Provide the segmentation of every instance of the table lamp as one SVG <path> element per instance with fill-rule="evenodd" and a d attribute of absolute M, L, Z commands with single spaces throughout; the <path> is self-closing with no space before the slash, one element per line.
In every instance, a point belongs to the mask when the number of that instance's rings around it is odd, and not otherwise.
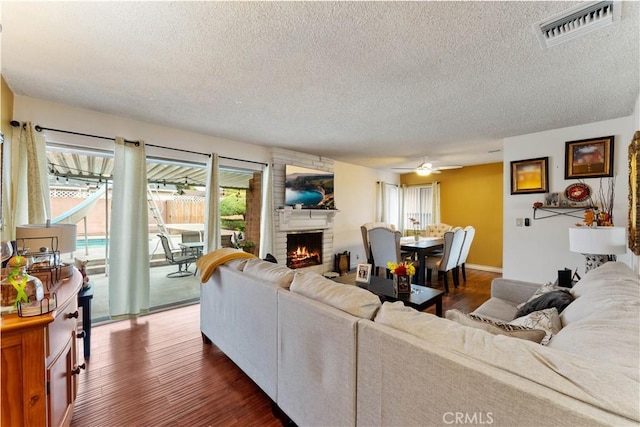
<path fill-rule="evenodd" d="M 76 249 L 76 224 L 29 224 L 16 227 L 16 238 L 19 252 L 26 250 L 31 253 L 44 252 L 57 252 L 60 254 L 74 252 Z"/>
<path fill-rule="evenodd" d="M 622 254 L 626 253 L 626 229 L 623 227 L 573 227 L 569 229 L 569 237 L 570 251 L 584 254 L 586 260 L 585 273 L 609 261 L 616 261 L 616 254 Z"/>

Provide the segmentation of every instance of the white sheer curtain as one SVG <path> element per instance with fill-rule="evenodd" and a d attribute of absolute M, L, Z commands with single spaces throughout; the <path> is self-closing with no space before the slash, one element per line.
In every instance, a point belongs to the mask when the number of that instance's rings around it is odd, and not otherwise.
<path fill-rule="evenodd" d="M 431 184 L 432 190 L 432 209 L 431 207 L 432 215 L 432 223 L 436 224 L 441 222 L 440 217 L 440 182 L 434 182 Z"/>
<path fill-rule="evenodd" d="M 205 201 L 205 225 L 204 248 L 205 252 L 209 252 L 219 248 L 221 244 L 221 230 L 220 207 L 219 172 L 219 157 L 217 153 L 212 153 L 209 158 L 207 165 L 207 191 Z"/>
<path fill-rule="evenodd" d="M 26 145 L 28 173 L 27 187 L 28 191 L 28 215 L 30 224 L 41 224 L 45 223 L 47 219 L 51 219 L 50 198 L 49 192 L 46 147 L 45 139 L 38 133 L 35 130 L 29 121 L 21 132 L 20 143 Z"/>
<path fill-rule="evenodd" d="M 150 293 L 149 266 L 149 229 L 147 199 L 146 155 L 144 142 L 139 140 L 139 146 L 132 144 L 126 144 L 123 138 L 117 137 L 115 142 L 111 218 L 111 237 L 109 255 L 109 307 L 111 316 L 136 315 L 149 309 Z"/>
<path fill-rule="evenodd" d="M 403 188 L 404 198 L 402 219 L 403 219 L 405 229 L 411 227 L 411 223 L 408 218 L 413 218 L 419 221 L 419 229 L 424 229 L 427 225 L 439 222 L 440 215 L 439 200 L 439 184 L 435 183 L 424 186 L 407 186 Z"/>
<path fill-rule="evenodd" d="M 3 185 L 5 186 L 3 206 L 7 203 L 7 215 L 3 215 L 7 231 L 2 235 L 15 238 L 15 226 L 23 224 L 42 224 L 51 218 L 45 139 L 35 131 L 31 122 L 27 122 L 20 128 L 18 137 L 14 136 L 9 150 L 10 160 L 10 183 L 5 184 L 3 178 Z"/>
<path fill-rule="evenodd" d="M 385 222 L 385 212 L 386 198 L 385 183 L 381 181 L 376 183 L 376 206 L 374 222 Z"/>
<path fill-rule="evenodd" d="M 268 165 L 263 169 L 262 182 L 262 199 L 261 212 L 260 235 L 260 241 L 259 254 L 260 258 L 265 258 L 268 253 L 274 254 L 274 225 L 273 221 L 274 209 L 274 203 L 272 186 L 273 180 L 273 165 Z"/>

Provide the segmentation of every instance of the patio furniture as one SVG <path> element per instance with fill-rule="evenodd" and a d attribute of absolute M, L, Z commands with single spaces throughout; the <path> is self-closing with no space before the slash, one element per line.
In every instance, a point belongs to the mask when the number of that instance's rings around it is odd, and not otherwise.
<path fill-rule="evenodd" d="M 167 237 L 162 234 L 158 234 L 164 250 L 166 260 L 172 265 L 178 265 L 178 271 L 165 275 L 170 278 L 183 277 L 193 274 L 188 269 L 190 264 L 196 261 L 196 256 L 192 254 L 182 255 L 182 250 L 176 251 L 172 251 Z M 184 270 L 181 268 L 185 266 Z"/>

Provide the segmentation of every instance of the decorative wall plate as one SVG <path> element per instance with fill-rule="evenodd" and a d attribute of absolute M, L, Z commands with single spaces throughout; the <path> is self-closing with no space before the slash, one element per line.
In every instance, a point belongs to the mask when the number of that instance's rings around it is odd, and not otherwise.
<path fill-rule="evenodd" d="M 590 197 L 591 193 L 590 188 L 586 185 L 581 183 L 576 183 L 568 186 L 565 190 L 565 195 L 568 200 L 575 202 L 582 202 L 586 200 Z"/>

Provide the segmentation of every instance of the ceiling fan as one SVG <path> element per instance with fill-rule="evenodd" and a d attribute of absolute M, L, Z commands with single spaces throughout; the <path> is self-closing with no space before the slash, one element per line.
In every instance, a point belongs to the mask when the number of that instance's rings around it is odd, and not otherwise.
<path fill-rule="evenodd" d="M 414 170 L 418 175 L 423 176 L 428 176 L 432 174 L 440 174 L 442 170 L 458 169 L 463 167 L 459 165 L 434 166 L 433 163 L 427 162 L 423 162 L 415 168 L 391 168 L 398 170 Z"/>

